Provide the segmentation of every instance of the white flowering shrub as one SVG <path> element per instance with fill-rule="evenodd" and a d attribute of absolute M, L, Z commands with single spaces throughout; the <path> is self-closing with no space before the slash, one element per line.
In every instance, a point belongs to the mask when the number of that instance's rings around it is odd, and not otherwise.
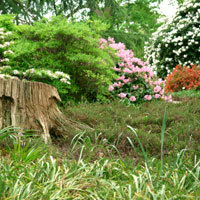
<path fill-rule="evenodd" d="M 45 80 L 50 80 L 48 81 L 57 80 L 63 83 L 70 85 L 70 78 L 68 74 L 59 71 L 53 72 L 51 70 L 43 69 L 36 69 L 32 68 L 25 71 L 21 71 L 11 68 L 13 67 L 8 66 L 4 66 L 0 68 L 0 71 L 1 77 L 7 77 L 16 76 L 22 79 L 33 80 L 37 81 L 46 82 Z"/>
<path fill-rule="evenodd" d="M 8 56 L 13 54 L 13 51 L 12 51 L 8 49 L 11 44 L 15 44 L 14 43 L 13 41 L 6 41 L 8 36 L 12 34 L 11 32 L 5 32 L 3 28 L 0 28 L 0 71 L 1 77 L 7 77 L 16 76 L 20 78 L 25 78 L 29 80 L 36 80 L 41 81 L 47 79 L 53 80 L 54 79 L 66 84 L 70 84 L 70 79 L 69 75 L 60 71 L 53 72 L 53 71 L 45 69 L 33 69 L 35 68 L 28 69 L 24 71 L 20 71 L 13 68 L 8 65 L 9 61 L 9 60 Z"/>
<path fill-rule="evenodd" d="M 179 64 L 185 66 L 189 66 L 192 64 L 200 65 L 200 4 L 200 0 L 186 0 L 178 10 L 172 21 L 164 24 L 159 28 L 157 32 L 154 33 L 149 43 L 145 47 L 145 57 L 155 72 L 158 76 L 163 78 L 172 72 L 173 68 L 174 68 Z"/>
<path fill-rule="evenodd" d="M 10 42 L 6 40 L 9 35 L 11 35 L 11 32 L 4 32 L 4 29 L 2 28 L 0 28 L 0 67 L 3 67 L 5 64 L 6 66 L 9 61 L 9 58 L 8 58 L 10 54 L 14 54 L 13 53 L 10 49 L 9 51 L 8 48 L 13 42 Z"/>

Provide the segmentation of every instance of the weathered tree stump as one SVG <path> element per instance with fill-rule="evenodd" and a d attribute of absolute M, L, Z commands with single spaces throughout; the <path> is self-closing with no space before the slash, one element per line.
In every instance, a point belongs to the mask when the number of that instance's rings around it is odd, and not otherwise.
<path fill-rule="evenodd" d="M 75 128 L 79 130 L 88 129 L 89 127 L 85 125 L 76 122 L 69 119 L 59 110 L 57 106 L 57 102 L 61 100 L 58 93 L 56 88 L 47 84 L 39 82 L 32 82 L 25 80 L 20 80 L 17 78 L 9 78 L 5 79 L 0 77 L 0 129 L 8 126 L 19 127 L 24 130 L 34 130 L 39 131 L 44 139 L 45 143 L 51 142 L 51 134 L 65 137 L 67 134 L 67 130 Z"/>

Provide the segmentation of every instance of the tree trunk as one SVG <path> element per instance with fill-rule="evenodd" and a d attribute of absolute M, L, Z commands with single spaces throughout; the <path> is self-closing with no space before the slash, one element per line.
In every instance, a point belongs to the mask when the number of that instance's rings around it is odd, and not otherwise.
<path fill-rule="evenodd" d="M 76 122 L 69 119 L 59 110 L 57 106 L 57 102 L 61 100 L 58 93 L 56 88 L 44 83 L 38 82 L 32 82 L 25 80 L 20 80 L 17 78 L 7 78 L 9 79 L 0 78 L 0 129 L 9 126 L 18 127 L 23 130 L 35 130 L 41 133 L 44 139 L 45 143 L 51 142 L 51 135 L 58 136 L 67 137 L 67 133 L 73 129 L 83 130 L 84 129 L 92 129 L 85 125 Z"/>

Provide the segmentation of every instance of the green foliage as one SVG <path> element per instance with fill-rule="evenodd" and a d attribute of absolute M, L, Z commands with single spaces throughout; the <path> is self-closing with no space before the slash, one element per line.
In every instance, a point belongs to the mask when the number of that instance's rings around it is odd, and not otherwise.
<path fill-rule="evenodd" d="M 53 0 L 40 0 L 36 1 L 30 0 L 1 0 L 0 3 L 0 14 L 14 14 L 15 16 L 15 20 L 17 24 L 20 23 L 30 23 L 33 21 L 41 19 L 44 14 L 46 14 L 47 10 L 47 8 L 50 4 L 51 3 L 56 2 Z"/>
<path fill-rule="evenodd" d="M 109 30 L 104 33 L 103 32 L 103 37 L 106 38 L 110 37 L 114 38 L 117 43 L 121 42 L 124 43 L 127 48 L 133 50 L 135 56 L 139 58 L 143 58 L 144 56 L 144 49 L 145 41 L 149 40 L 148 39 L 148 36 L 142 33 L 140 33 L 132 31 L 127 33 L 123 31 L 109 29 Z"/>
<path fill-rule="evenodd" d="M 48 13 L 50 13 L 54 16 L 62 15 L 69 19 L 76 21 L 80 20 L 84 21 L 89 18 L 90 19 L 97 19 L 101 21 L 110 25 L 110 29 L 103 34 L 103 37 L 107 38 L 109 36 L 115 38 L 116 41 L 125 43 L 128 48 L 133 50 L 137 57 L 143 58 L 144 54 L 143 47 L 144 49 L 144 42 L 148 40 L 151 33 L 155 31 L 159 25 L 156 22 L 159 16 L 157 12 L 153 11 L 153 7 L 149 5 L 152 2 L 161 2 L 158 0 L 138 0 L 133 3 L 129 1 L 113 0 L 85 0 L 87 1 L 77 0 L 69 1 L 63 0 L 59 1 L 55 0 L 41 0 L 37 1 L 31 0 L 22 0 L 18 3 L 14 0 L 9 0 L 9 2 L 4 2 L 4 1 L 0 3 L 0 12 L 4 13 L 2 14 L 9 13 L 15 14 L 15 21 L 22 24 L 27 23 L 33 23 L 34 21 L 38 21 Z"/>
<path fill-rule="evenodd" d="M 13 162 L 18 163 L 25 163 L 27 164 L 36 160 L 42 157 L 41 152 L 42 150 L 43 154 L 47 154 L 47 146 L 43 144 L 43 142 L 39 134 L 38 134 L 31 130 L 22 132 L 20 128 L 16 127 L 7 127 L 5 128 L 0 130 L 0 154 L 1 152 L 3 156 L 8 156 L 8 154 L 11 159 L 12 157 Z"/>
<path fill-rule="evenodd" d="M 160 27 L 158 31 L 154 33 L 152 38 L 150 42 L 147 46 L 145 51 L 146 53 L 146 57 L 152 67 L 157 72 L 158 76 L 163 78 L 172 72 L 173 70 L 178 64 L 184 66 L 189 66 L 192 64 L 196 64 L 196 65 L 200 64 L 199 53 L 200 50 L 199 45 L 200 38 L 199 29 L 199 25 L 200 17 L 199 13 L 200 5 L 199 1 L 195 0 L 186 1 L 181 5 L 172 21 L 167 23 Z"/>
<path fill-rule="evenodd" d="M 185 99 L 189 98 L 193 98 L 198 97 L 199 99 L 200 95 L 200 91 L 192 90 L 183 90 L 181 91 L 172 93 L 173 97 L 180 99 L 181 98 L 187 98 Z"/>
<path fill-rule="evenodd" d="M 14 128 L 12 127 L 7 127 L 0 130 L 0 142 L 1 142 L 5 139 L 9 137 L 9 136 L 15 132 Z"/>
<path fill-rule="evenodd" d="M 0 28 L 4 28 L 5 31 L 11 31 L 15 30 L 15 24 L 13 22 L 14 15 L 4 14 L 5 15 L 0 15 Z"/>
<path fill-rule="evenodd" d="M 88 23 L 76 22 L 67 22 L 63 17 L 55 17 L 50 20 L 43 19 L 41 22 L 34 23 L 33 26 L 27 25 L 22 25 L 17 27 L 18 38 L 15 40 L 15 44 L 12 49 L 14 52 L 14 56 L 11 62 L 12 69 L 23 71 L 31 68 L 40 69 L 49 69 L 53 71 L 60 71 L 69 74 L 71 79 L 71 90 L 68 89 L 68 95 L 77 100 L 85 98 L 91 101 L 96 100 L 97 95 L 103 95 L 111 81 L 116 76 L 112 67 L 115 66 L 115 59 L 114 50 L 110 48 L 103 50 L 99 48 L 99 43 L 100 35 L 97 33 L 104 29 L 104 24 L 99 25 L 97 31 L 89 27 Z M 61 86 L 52 81 L 53 86 L 57 87 L 62 99 L 66 100 L 66 89 L 65 92 Z M 97 21 L 96 24 L 100 24 Z"/>
<path fill-rule="evenodd" d="M 127 28 L 128 30 L 132 30 L 138 33 L 139 34 L 143 34 L 147 36 L 145 37 L 149 37 L 160 25 L 161 24 L 157 23 L 157 19 L 161 16 L 155 11 L 155 7 L 152 7 L 149 0 L 136 0 L 135 2 L 131 4 L 131 3 L 126 5 L 126 8 L 128 12 L 129 20 L 130 24 L 127 23 Z"/>
<path fill-rule="evenodd" d="M 126 46 L 129 49 L 133 50 L 134 53 L 136 57 L 143 58 L 144 56 L 144 49 L 145 41 L 146 43 L 149 39 L 152 33 L 156 31 L 157 29 L 161 24 L 157 22 L 157 18 L 158 19 L 160 15 L 155 11 L 154 12 L 154 7 L 150 7 L 150 1 L 148 0 L 138 0 L 133 3 L 129 2 L 123 4 L 125 5 L 121 6 L 120 7 L 121 11 L 120 14 L 115 13 L 115 15 L 110 15 L 110 17 L 105 19 L 104 20 L 106 22 L 110 24 L 110 29 L 109 29 L 103 34 L 104 38 L 110 37 L 109 36 L 114 38 L 116 42 L 123 42 Z M 117 17 L 119 16 L 116 16 L 121 14 L 123 16 Z M 112 18 L 114 18 L 114 21 L 112 21 Z M 103 20 L 102 17 L 101 16 L 101 20 Z"/>
<path fill-rule="evenodd" d="M 158 159 L 152 158 L 149 161 L 150 165 L 149 169 L 143 166 L 145 163 L 135 165 L 132 160 L 128 160 L 113 159 L 109 160 L 104 158 L 100 158 L 95 162 L 89 163 L 82 159 L 78 162 L 74 161 L 69 161 L 65 159 L 59 161 L 52 157 L 45 156 L 30 164 L 14 163 L 1 157 L 0 170 L 1 170 L 0 179 L 0 198 L 5 199 L 19 199 L 17 200 L 28 199 L 36 200 L 49 199 L 53 200 L 60 199 L 87 199 L 161 199 L 163 200 L 172 198 L 177 199 L 198 199 L 199 194 L 199 170 L 200 164 L 198 160 L 194 158 L 194 162 L 183 157 L 180 157 L 179 161 L 176 163 L 175 168 L 169 163 L 164 164 L 163 171 L 164 176 L 162 177 L 158 176 L 160 166 Z M 171 176 L 167 177 L 172 168 L 173 170 Z"/>

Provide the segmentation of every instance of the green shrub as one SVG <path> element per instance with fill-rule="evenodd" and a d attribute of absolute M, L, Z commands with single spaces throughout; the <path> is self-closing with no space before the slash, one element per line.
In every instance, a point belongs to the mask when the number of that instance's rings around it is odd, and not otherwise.
<path fill-rule="evenodd" d="M 14 52 L 14 56 L 11 63 L 13 69 L 21 71 L 25 71 L 30 68 L 39 69 L 50 69 L 54 72 L 59 71 L 69 74 L 71 78 L 71 86 L 69 91 L 58 84 L 53 82 L 54 86 L 57 87 L 62 99 L 65 101 L 70 98 L 77 100 L 84 98 L 91 101 L 96 100 L 97 96 L 102 95 L 107 92 L 107 88 L 112 79 L 116 77 L 114 70 L 112 68 L 115 64 L 114 50 L 110 48 L 103 50 L 99 48 L 99 39 L 100 37 L 99 32 L 105 28 L 103 24 L 97 22 L 93 22 L 99 27 L 91 29 L 89 23 L 77 22 L 67 22 L 66 18 L 59 17 L 55 17 L 50 20 L 44 19 L 40 22 L 36 22 L 32 26 L 28 25 L 22 25 L 17 27 L 18 38 L 16 39 L 15 44 L 12 49 Z"/>
<path fill-rule="evenodd" d="M 186 67 L 178 65 L 176 67 L 171 74 L 170 73 L 166 82 L 165 92 L 167 93 L 170 92 L 177 92 L 183 90 L 198 90 L 200 85 L 200 66 L 193 65 L 192 68 L 190 68 Z"/>
<path fill-rule="evenodd" d="M 177 12 L 175 16 L 171 22 L 165 24 L 156 32 L 154 34 L 151 40 L 151 43 L 147 46 L 145 50 L 147 59 L 151 65 L 157 73 L 159 77 L 164 77 L 168 74 L 172 72 L 173 68 L 179 64 L 183 66 L 188 66 L 191 64 L 200 64 L 199 54 L 200 50 L 199 44 L 200 38 L 199 26 L 200 18 L 200 4 L 198 0 L 190 0 L 184 2 Z"/>
<path fill-rule="evenodd" d="M 15 24 L 13 23 L 13 19 L 14 15 L 13 15 L 4 14 L 0 15 L 0 28 L 4 28 L 6 32 L 7 31 L 11 31 L 15 30 Z"/>
<path fill-rule="evenodd" d="M 10 44 L 11 46 L 14 42 L 9 40 L 12 38 L 12 32 L 6 30 L 8 29 L 4 28 L 0 28 L 0 73 L 1 77 L 7 78 L 11 78 L 11 76 L 16 76 L 21 79 L 26 79 L 34 81 L 39 81 L 47 83 L 58 87 L 62 94 L 66 93 L 68 87 L 69 89 L 70 82 L 70 78 L 68 74 L 58 71 L 55 72 L 55 74 L 52 70 L 44 69 L 33 69 L 35 68 L 28 69 L 24 71 L 20 69 L 21 70 L 17 70 L 13 67 L 9 66 L 10 62 L 10 60 L 12 60 L 14 53 L 11 49 Z"/>

